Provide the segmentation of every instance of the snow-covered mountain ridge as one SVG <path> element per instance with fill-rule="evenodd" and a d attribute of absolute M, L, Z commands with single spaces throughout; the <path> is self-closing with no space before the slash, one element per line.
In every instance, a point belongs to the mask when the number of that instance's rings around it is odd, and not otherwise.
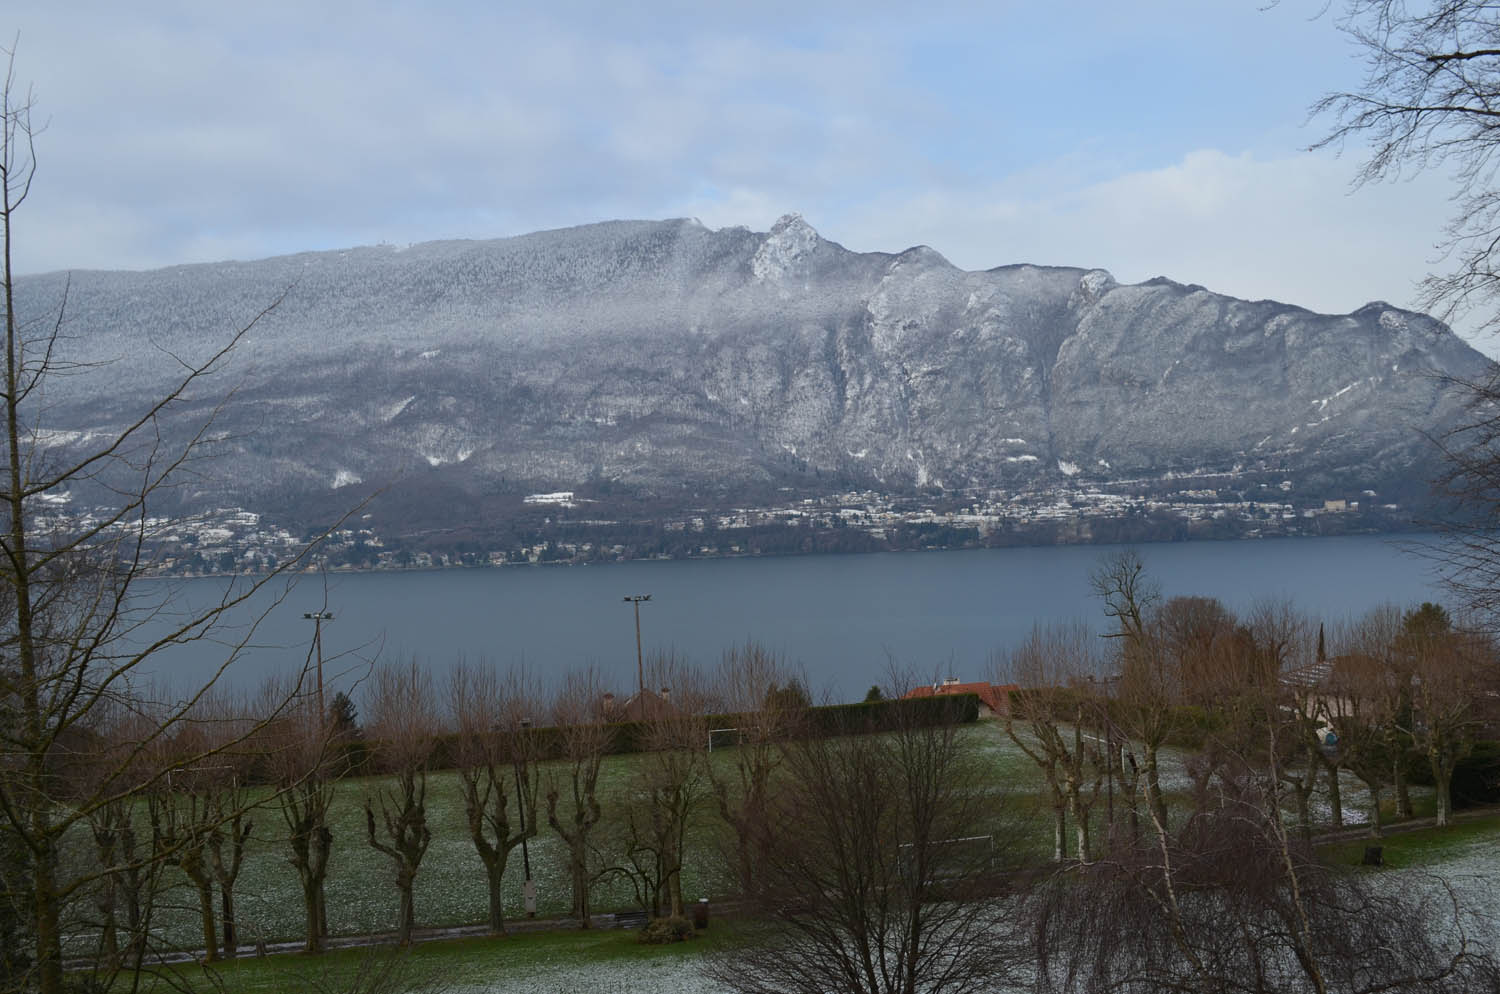
<path fill-rule="evenodd" d="M 1487 360 L 1429 317 L 1375 302 L 1347 315 L 1321 315 L 1281 302 L 1240 300 L 1163 279 L 1121 286 L 1104 270 L 1016 265 L 966 273 L 926 246 L 895 254 L 850 252 L 790 214 L 765 233 L 705 227 L 694 220 L 610 222 L 503 239 L 355 249 L 151 271 L 51 274 L 20 279 L 18 309 L 44 329 L 66 292 L 65 345 L 75 358 L 115 360 L 110 366 L 54 381 L 46 394 L 45 444 L 68 447 L 136 413 L 173 373 L 172 355 L 203 355 L 279 298 L 246 338 L 227 373 L 205 384 L 180 415 L 190 425 L 221 390 L 237 389 L 220 422 L 232 471 L 197 487 L 192 497 L 290 513 L 393 483 L 406 495 L 433 494 L 432 527 L 481 515 L 491 495 L 596 488 L 665 494 L 776 489 L 1014 488 L 1192 472 L 1283 475 L 1314 487 L 1408 491 L 1432 469 L 1433 451 L 1420 432 L 1440 431 L 1460 414 L 1462 397 L 1436 374 L 1479 376 Z"/>

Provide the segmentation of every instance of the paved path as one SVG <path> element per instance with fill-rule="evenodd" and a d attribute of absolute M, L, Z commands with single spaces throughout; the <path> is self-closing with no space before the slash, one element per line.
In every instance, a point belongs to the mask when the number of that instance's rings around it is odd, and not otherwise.
<path fill-rule="evenodd" d="M 1366 839 L 1373 844 L 1379 844 L 1379 838 L 1437 827 L 1435 816 L 1383 823 L 1381 837 L 1371 836 L 1368 824 L 1362 824 L 1339 829 L 1324 830 L 1314 834 L 1313 841 L 1317 845 Z M 1455 823 L 1467 822 L 1500 816 L 1500 804 L 1465 809 L 1453 813 L 1451 821 Z"/>

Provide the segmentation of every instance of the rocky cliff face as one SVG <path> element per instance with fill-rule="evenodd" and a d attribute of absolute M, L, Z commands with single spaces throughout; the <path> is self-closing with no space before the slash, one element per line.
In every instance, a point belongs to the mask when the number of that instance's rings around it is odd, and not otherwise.
<path fill-rule="evenodd" d="M 1433 373 L 1476 376 L 1486 361 L 1432 319 L 1375 302 L 1347 315 L 1318 315 L 1285 303 L 1242 301 L 1162 279 L 1120 286 L 1105 271 L 1018 265 L 965 273 L 925 246 L 896 254 L 848 252 L 791 214 L 766 233 L 708 229 L 693 220 L 607 223 L 500 240 L 382 247 L 142 272 L 76 272 L 66 290 L 65 346 L 74 357 L 115 360 L 110 366 L 54 381 L 47 396 L 45 444 L 62 449 L 135 413 L 171 374 L 173 356 L 200 357 L 274 301 L 238 351 L 229 369 L 181 407 L 178 424 L 196 424 L 221 389 L 238 388 L 220 423 L 232 473 L 195 485 L 194 498 L 290 508 L 357 484 L 431 488 L 465 515 L 463 500 L 501 491 L 570 489 L 601 483 L 648 490 L 777 486 L 996 487 L 1193 472 L 1280 473 L 1376 489 L 1427 472 L 1432 454 L 1419 432 L 1439 430 L 1457 416 L 1462 399 Z M 61 274 L 22 279 L 19 307 L 43 329 L 65 294 Z"/>

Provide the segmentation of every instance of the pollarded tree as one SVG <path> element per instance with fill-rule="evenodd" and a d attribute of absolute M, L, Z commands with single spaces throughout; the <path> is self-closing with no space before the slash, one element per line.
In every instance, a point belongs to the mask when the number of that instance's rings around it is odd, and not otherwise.
<path fill-rule="evenodd" d="M 582 929 L 591 927 L 591 882 L 590 855 L 594 832 L 603 815 L 598 793 L 599 773 L 613 737 L 604 712 L 604 691 L 595 671 L 569 672 L 553 703 L 552 717 L 560 739 L 561 761 L 549 769 L 545 796 L 548 823 L 567 847 L 571 890 L 571 913 Z"/>
<path fill-rule="evenodd" d="M 492 667 L 458 664 L 450 674 L 450 708 L 455 720 L 454 755 L 469 834 L 486 872 L 488 892 L 488 926 L 493 933 L 504 934 L 503 879 L 512 850 L 537 835 L 538 791 L 536 741 L 529 727 L 540 708 L 540 697 L 523 678 L 514 674 L 502 681 Z M 517 803 L 513 809 L 509 802 L 513 780 Z"/>
<path fill-rule="evenodd" d="M 334 840 L 328 817 L 335 795 L 337 762 L 331 749 L 331 730 L 314 694 L 307 692 L 287 700 L 287 689 L 283 681 L 269 680 L 257 705 L 258 727 L 249 742 L 263 758 L 266 773 L 275 791 L 275 806 L 281 816 L 290 853 L 288 859 L 298 876 L 304 911 L 303 952 L 320 952 L 328 932 L 325 887 Z"/>
<path fill-rule="evenodd" d="M 415 924 L 414 886 L 416 876 L 432 838 L 425 807 L 428 768 L 439 729 L 430 674 L 414 660 L 404 665 L 377 666 L 371 680 L 368 732 L 386 778 L 364 802 L 367 844 L 389 858 L 399 899 L 397 942 L 408 946 Z"/>

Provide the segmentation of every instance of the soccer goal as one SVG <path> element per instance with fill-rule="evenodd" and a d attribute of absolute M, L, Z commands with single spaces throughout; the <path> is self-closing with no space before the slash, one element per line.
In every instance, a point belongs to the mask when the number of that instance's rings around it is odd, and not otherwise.
<path fill-rule="evenodd" d="M 715 747 L 735 746 L 739 744 L 739 730 L 736 726 L 732 728 L 717 728 L 708 730 L 708 751 L 711 753 Z"/>

